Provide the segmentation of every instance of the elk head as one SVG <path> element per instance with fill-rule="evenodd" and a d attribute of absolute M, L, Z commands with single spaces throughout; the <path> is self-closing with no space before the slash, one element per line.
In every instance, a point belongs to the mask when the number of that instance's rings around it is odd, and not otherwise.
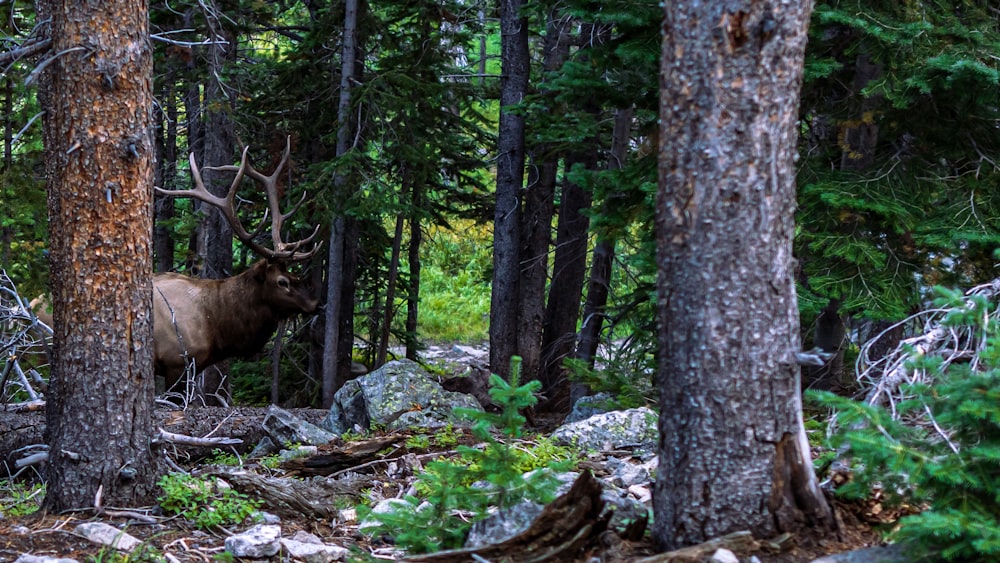
<path fill-rule="evenodd" d="M 313 294 L 312 287 L 301 279 L 287 271 L 284 263 L 280 261 L 268 260 L 261 260 L 252 267 L 252 273 L 260 292 L 258 298 L 262 301 L 270 304 L 280 317 L 288 317 L 297 314 L 314 314 L 318 308 L 319 300 Z"/>

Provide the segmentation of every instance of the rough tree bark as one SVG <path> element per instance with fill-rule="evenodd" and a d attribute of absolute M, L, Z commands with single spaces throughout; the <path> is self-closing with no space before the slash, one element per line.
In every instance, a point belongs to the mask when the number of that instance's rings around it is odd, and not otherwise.
<path fill-rule="evenodd" d="M 509 373 L 511 356 L 516 355 L 517 341 L 520 262 L 521 194 L 524 182 L 525 142 L 525 122 L 523 116 L 511 111 L 511 106 L 521 102 L 527 90 L 530 65 L 527 18 L 521 15 L 522 0 L 502 0 L 500 4 L 502 65 L 498 146 L 496 199 L 494 221 L 493 273 L 489 331 L 490 345 L 490 370 L 504 377 Z"/>
<path fill-rule="evenodd" d="M 807 0 L 764 3 L 746 0 L 725 2 L 668 2 L 664 4 L 660 106 L 659 189 L 657 205 L 658 291 L 660 420 L 659 468 L 654 495 L 654 538 L 661 549 L 673 549 L 743 529 L 763 538 L 807 526 L 833 527 L 833 517 L 813 474 L 801 416 L 800 376 L 794 353 L 800 349 L 792 251 L 795 198 L 794 160 L 797 108 L 811 3 Z"/>
<path fill-rule="evenodd" d="M 104 504 L 122 506 L 150 503 L 155 495 L 156 466 L 150 447 L 153 388 L 151 324 L 153 138 L 151 115 L 152 52 L 147 30 L 147 1 L 65 2 L 39 1 L 39 22 L 48 19 L 53 55 L 44 71 L 39 97 L 45 112 L 44 122 L 51 244 L 51 283 L 54 314 L 54 343 L 51 379 L 47 397 L 47 440 L 50 450 L 45 508 L 54 512 L 93 506 L 98 492 L 102 490 Z"/>

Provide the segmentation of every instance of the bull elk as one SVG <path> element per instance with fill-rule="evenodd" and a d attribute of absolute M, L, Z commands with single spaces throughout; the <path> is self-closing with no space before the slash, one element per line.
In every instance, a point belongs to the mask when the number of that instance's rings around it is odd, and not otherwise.
<path fill-rule="evenodd" d="M 225 197 L 215 196 L 206 189 L 193 154 L 189 158 L 194 188 L 186 190 L 166 190 L 156 187 L 157 193 L 167 197 L 191 197 L 219 209 L 232 228 L 235 236 L 263 258 L 243 273 L 220 280 L 198 279 L 174 273 L 156 274 L 153 281 L 154 372 L 163 377 L 168 391 L 178 382 L 192 361 L 199 371 L 226 358 L 249 355 L 258 352 L 272 336 L 281 321 L 298 314 L 315 314 L 319 302 L 306 283 L 287 271 L 287 264 L 311 258 L 321 244 L 312 242 L 320 228 L 317 226 L 309 237 L 291 243 L 282 242 L 281 234 L 282 223 L 300 207 L 306 195 L 287 213 L 281 213 L 277 186 L 279 175 L 289 159 L 290 144 L 286 143 L 284 154 L 273 173 L 267 177 L 248 164 L 248 147 L 244 149 L 239 167 L 228 165 L 206 169 L 236 173 Z M 236 213 L 235 195 L 245 175 L 263 186 L 268 198 L 268 209 L 263 220 L 253 232 L 247 232 Z M 273 249 L 257 244 L 255 238 L 262 230 L 270 214 Z"/>

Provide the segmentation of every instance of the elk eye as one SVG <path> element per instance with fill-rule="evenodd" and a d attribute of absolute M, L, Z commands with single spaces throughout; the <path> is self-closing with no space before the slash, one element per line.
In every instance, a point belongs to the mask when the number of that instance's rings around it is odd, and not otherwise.
<path fill-rule="evenodd" d="M 282 288 L 287 289 L 289 286 L 289 280 L 285 278 L 279 278 L 278 281 L 278 286 Z"/>

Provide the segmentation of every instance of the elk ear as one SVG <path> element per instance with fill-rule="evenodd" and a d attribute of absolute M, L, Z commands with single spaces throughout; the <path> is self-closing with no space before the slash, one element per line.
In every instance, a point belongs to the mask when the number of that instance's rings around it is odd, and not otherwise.
<path fill-rule="evenodd" d="M 268 260 L 260 260 L 252 266 L 254 279 L 260 282 L 262 282 L 266 279 L 268 270 L 271 265 Z"/>

